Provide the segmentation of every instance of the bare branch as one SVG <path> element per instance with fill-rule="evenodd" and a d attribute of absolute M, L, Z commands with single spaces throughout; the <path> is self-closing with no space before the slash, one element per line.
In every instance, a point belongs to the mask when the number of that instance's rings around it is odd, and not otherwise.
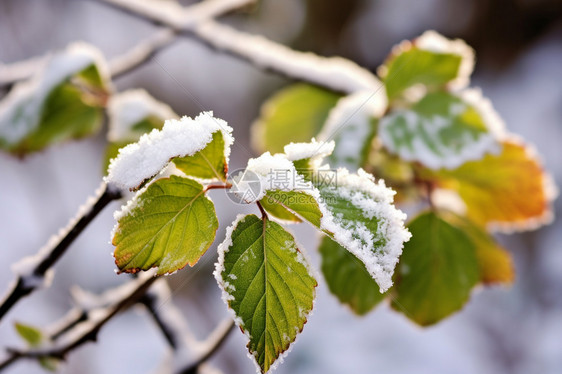
<path fill-rule="evenodd" d="M 105 296 L 112 296 L 103 299 L 108 301 L 112 298 L 113 302 L 106 306 L 101 306 L 91 309 L 85 309 L 75 308 L 52 327 L 44 330 L 51 331 L 48 335 L 53 341 L 51 345 L 45 348 L 23 350 L 9 349 L 10 356 L 0 363 L 0 371 L 18 360 L 24 358 L 36 359 L 46 357 L 64 359 L 68 353 L 90 341 L 95 341 L 98 333 L 103 326 L 117 314 L 138 302 L 149 288 L 158 278 L 154 276 L 155 271 L 149 271 L 141 274 L 138 278 L 112 290 Z M 85 314 L 85 318 L 80 316 Z"/>
<path fill-rule="evenodd" d="M 0 319 L 22 298 L 28 295 L 36 289 L 48 286 L 53 275 L 51 268 L 61 257 L 66 251 L 70 245 L 96 216 L 102 211 L 104 207 L 112 201 L 121 197 L 121 191 L 111 186 L 102 183 L 101 187 L 96 192 L 96 196 L 89 198 L 85 205 L 80 208 L 77 216 L 69 222 L 69 224 L 56 235 L 51 238 L 46 246 L 41 249 L 35 256 L 25 258 L 12 266 L 17 275 L 17 279 L 13 282 L 10 290 L 0 303 Z"/>

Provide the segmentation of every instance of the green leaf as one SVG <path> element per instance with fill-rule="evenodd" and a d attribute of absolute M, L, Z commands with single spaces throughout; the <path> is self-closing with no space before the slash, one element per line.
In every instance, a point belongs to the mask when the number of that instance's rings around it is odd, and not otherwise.
<path fill-rule="evenodd" d="M 50 372 L 56 372 L 59 368 L 59 366 L 60 360 L 50 357 L 40 357 L 39 359 L 39 363 L 42 368 Z"/>
<path fill-rule="evenodd" d="M 115 255 L 116 264 L 121 271 L 134 273 L 140 270 L 147 270 L 153 267 L 158 267 L 158 275 L 172 273 L 188 264 L 193 267 L 213 242 L 218 225 L 213 203 L 206 196 L 202 185 L 193 180 L 172 175 L 170 178 L 159 179 L 138 193 L 123 211 L 118 213 L 118 224 L 112 242 L 116 246 Z"/>
<path fill-rule="evenodd" d="M 421 84 L 430 89 L 441 88 L 448 84 L 455 88 L 463 88 L 468 82 L 468 78 L 472 71 L 474 60 L 474 51 L 461 40 L 449 40 L 434 32 L 430 31 L 411 42 L 406 41 L 395 47 L 385 63 L 379 70 L 379 74 L 384 82 L 389 99 L 393 100 L 397 98 L 414 85 Z"/>
<path fill-rule="evenodd" d="M 19 336 L 26 341 L 29 346 L 33 348 L 39 347 L 43 340 L 43 334 L 38 328 L 17 322 L 15 324 L 15 328 Z"/>
<path fill-rule="evenodd" d="M 174 159 L 173 161 L 177 168 L 179 169 L 187 175 L 204 179 L 217 179 L 221 181 L 226 181 L 226 177 L 228 168 L 225 152 L 225 146 L 222 131 L 218 131 L 212 134 L 212 141 L 203 149 L 192 156 Z"/>
<path fill-rule="evenodd" d="M 456 168 L 467 161 L 480 159 L 487 153 L 498 151 L 500 147 L 491 130 L 495 125 L 491 123 L 487 123 L 483 114 L 477 107 L 466 102 L 463 97 L 443 92 L 429 93 L 409 110 L 400 110 L 393 112 L 381 120 L 379 132 L 381 141 L 390 151 L 399 155 L 402 159 L 410 161 L 418 161 L 431 169 L 448 168 Z M 476 90 L 469 93 L 476 94 Z"/>
<path fill-rule="evenodd" d="M 260 202 L 266 211 L 276 217 L 283 220 L 297 222 L 301 221 L 300 216 L 317 227 L 320 227 L 320 222 L 322 215 L 318 203 L 314 197 L 305 191 L 289 191 L 275 190 L 273 191 L 267 191 L 265 197 L 260 200 Z"/>
<path fill-rule="evenodd" d="M 252 141 L 254 148 L 260 152 L 269 151 L 273 153 L 282 152 L 285 145 L 291 142 L 299 142 L 308 141 L 318 134 L 327 117 L 330 110 L 341 96 L 333 92 L 311 85 L 299 83 L 283 89 L 275 94 L 262 105 L 260 116 L 253 126 Z"/>
<path fill-rule="evenodd" d="M 340 245 L 327 237 L 324 237 L 319 248 L 322 259 L 322 263 L 321 268 L 330 291 L 338 298 L 340 302 L 350 307 L 352 311 L 359 315 L 365 315 L 375 307 L 378 303 L 382 301 L 385 295 L 380 293 L 379 287 L 367 270 L 362 262 Z"/>
<path fill-rule="evenodd" d="M 478 261 L 480 272 L 480 280 L 483 284 L 488 285 L 503 284 L 507 285 L 512 284 L 515 277 L 515 271 L 512 257 L 509 252 L 499 245 L 491 235 L 479 226 L 466 218 L 452 214 L 447 217 L 450 222 L 454 222 L 456 226 L 460 228 L 468 236 L 475 246 L 476 250 L 476 256 Z"/>
<path fill-rule="evenodd" d="M 249 338 L 248 349 L 261 371 L 265 373 L 275 366 L 275 362 L 289 347 L 303 327 L 312 308 L 317 282 L 310 273 L 306 260 L 297 248 L 293 236 L 278 224 L 269 220 L 263 220 L 252 214 L 239 218 L 228 231 L 226 240 L 219 247 L 219 260 L 215 274 L 229 307 L 235 312 L 237 324 Z"/>
<path fill-rule="evenodd" d="M 18 84 L 0 103 L 0 148 L 20 156 L 41 150 L 51 145 L 73 139 L 80 139 L 96 133 L 101 127 L 103 120 L 103 106 L 107 98 L 106 78 L 101 73 L 105 70 L 99 56 L 99 52 L 92 47 L 84 45 L 72 45 L 65 51 L 54 55 L 47 64 L 44 70 L 31 79 Z"/>
<path fill-rule="evenodd" d="M 416 217 L 408 226 L 412 234 L 412 238 L 405 246 L 397 271 L 392 304 L 393 308 L 406 314 L 408 318 L 421 325 L 426 326 L 437 322 L 462 308 L 468 299 L 472 288 L 478 283 L 480 276 L 475 246 L 467 235 L 460 229 L 450 224 L 434 213 L 428 212 Z"/>

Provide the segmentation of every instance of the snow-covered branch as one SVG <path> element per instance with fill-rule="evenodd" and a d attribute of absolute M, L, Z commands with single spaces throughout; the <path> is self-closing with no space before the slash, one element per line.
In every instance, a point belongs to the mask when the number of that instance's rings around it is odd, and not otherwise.
<path fill-rule="evenodd" d="M 185 13 L 179 12 L 177 16 L 171 11 L 159 6 L 160 2 L 131 0 L 98 0 L 104 3 L 159 24 L 167 26 L 176 30 L 187 36 L 194 36 L 208 45 L 220 51 L 228 53 L 250 62 L 258 67 L 292 78 L 305 81 L 337 91 L 351 93 L 360 90 L 377 90 L 383 85 L 372 73 L 349 60 L 339 57 L 324 57 L 308 52 L 299 52 L 260 36 L 242 32 L 216 22 L 210 17 L 185 17 Z M 202 6 L 211 0 L 198 4 Z M 171 7 L 176 8 L 178 4 L 174 3 Z M 213 0 L 212 3 L 219 3 L 219 0 Z M 232 3 L 241 3 L 242 0 L 236 1 Z"/>
<path fill-rule="evenodd" d="M 64 359 L 68 353 L 90 341 L 95 341 L 98 333 L 103 326 L 117 314 L 135 304 L 140 300 L 147 290 L 158 278 L 154 276 L 156 271 L 149 271 L 141 274 L 135 279 L 105 293 L 100 297 L 80 297 L 76 300 L 78 305 L 59 321 L 44 330 L 51 341 L 42 348 L 23 350 L 10 349 L 8 357 L 0 363 L 0 371 L 20 359 L 25 358 L 37 359 L 50 357 Z"/>
<path fill-rule="evenodd" d="M 46 287 L 49 285 L 53 275 L 52 267 L 61 257 L 65 253 L 69 246 L 106 205 L 112 201 L 121 197 L 121 191 L 110 185 L 102 183 L 95 196 L 89 198 L 86 203 L 80 208 L 76 217 L 72 219 L 66 227 L 60 230 L 58 234 L 51 237 L 46 246 L 39 250 L 37 254 L 33 256 L 25 258 L 12 266 L 13 271 L 17 274 L 17 278 L 12 284 L 10 290 L 7 294 L 0 302 L 0 319 L 22 298 L 39 288 Z"/>
<path fill-rule="evenodd" d="M 170 29 L 166 28 L 159 31 L 150 37 L 135 46 L 125 53 L 114 58 L 109 62 L 110 74 L 114 79 L 138 67 L 147 62 L 156 54 L 161 50 L 171 44 L 175 38 L 175 32 Z"/>

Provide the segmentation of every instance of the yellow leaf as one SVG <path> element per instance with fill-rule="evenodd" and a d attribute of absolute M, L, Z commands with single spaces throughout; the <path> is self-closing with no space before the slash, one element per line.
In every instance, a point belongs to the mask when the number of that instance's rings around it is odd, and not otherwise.
<path fill-rule="evenodd" d="M 489 154 L 480 160 L 468 162 L 453 170 L 442 169 L 438 171 L 433 171 L 425 169 L 421 171 L 422 177 L 435 181 L 440 188 L 455 190 L 466 204 L 466 215 L 474 222 L 493 230 L 498 230 L 506 232 L 534 229 L 552 220 L 551 204 L 556 195 L 556 188 L 553 184 L 550 175 L 545 172 L 533 149 L 516 139 L 510 139 L 502 141 L 502 151 L 498 154 Z"/>

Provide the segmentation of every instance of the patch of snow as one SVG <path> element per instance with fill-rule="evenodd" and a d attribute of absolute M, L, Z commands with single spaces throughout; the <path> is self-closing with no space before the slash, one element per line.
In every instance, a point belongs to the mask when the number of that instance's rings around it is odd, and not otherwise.
<path fill-rule="evenodd" d="M 109 119 L 109 129 L 107 137 L 109 142 L 130 141 L 136 141 L 140 135 L 132 130 L 132 126 L 140 122 L 148 117 L 155 117 L 163 121 L 178 118 L 177 114 L 166 104 L 159 101 L 154 98 L 144 89 L 134 89 L 125 91 L 111 96 L 108 102 L 107 107 Z"/>
<path fill-rule="evenodd" d="M 296 161 L 306 159 L 310 159 L 310 164 L 312 168 L 320 166 L 325 157 L 329 156 L 333 152 L 335 145 L 335 141 L 319 142 L 314 138 L 312 138 L 311 142 L 305 143 L 294 143 L 292 142 L 284 147 L 284 153 L 289 161 Z"/>

